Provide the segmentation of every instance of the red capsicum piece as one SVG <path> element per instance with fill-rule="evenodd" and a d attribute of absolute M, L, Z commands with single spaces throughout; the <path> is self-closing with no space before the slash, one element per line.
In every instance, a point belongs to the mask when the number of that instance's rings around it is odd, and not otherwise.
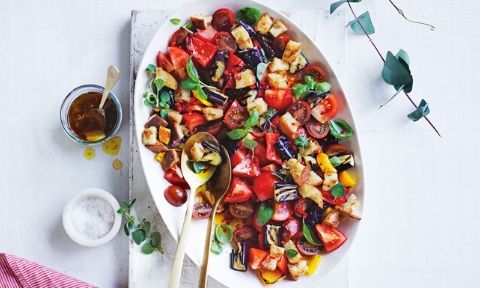
<path fill-rule="evenodd" d="M 280 136 L 279 133 L 268 132 L 265 134 L 266 142 L 266 158 L 269 160 L 278 164 L 282 164 L 282 161 L 274 145 Z"/>

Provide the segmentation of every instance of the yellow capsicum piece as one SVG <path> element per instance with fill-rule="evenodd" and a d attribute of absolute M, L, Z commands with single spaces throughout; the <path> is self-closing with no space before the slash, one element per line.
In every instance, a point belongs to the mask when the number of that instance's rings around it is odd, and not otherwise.
<path fill-rule="evenodd" d="M 208 107 L 214 106 L 213 105 L 213 104 L 200 96 L 196 90 L 192 90 L 193 96 L 197 99 L 204 105 Z"/>
<path fill-rule="evenodd" d="M 356 185 L 356 182 L 354 178 L 346 171 L 342 171 L 339 175 L 338 177 L 340 182 L 346 187 L 352 187 Z"/>
<path fill-rule="evenodd" d="M 306 275 L 312 275 L 315 273 L 318 266 L 322 259 L 322 256 L 320 255 L 312 255 L 314 256 L 310 256 L 306 257 L 307 265 L 308 269 L 307 270 Z"/>
<path fill-rule="evenodd" d="M 337 172 L 337 171 L 333 166 L 330 161 L 328 155 L 324 153 L 319 153 L 317 156 L 317 161 L 320 167 L 324 173 L 327 172 Z"/>

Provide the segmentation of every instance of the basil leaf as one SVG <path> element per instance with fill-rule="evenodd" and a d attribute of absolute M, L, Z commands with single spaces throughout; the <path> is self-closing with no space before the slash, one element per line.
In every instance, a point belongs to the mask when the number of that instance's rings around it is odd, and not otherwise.
<path fill-rule="evenodd" d="M 292 92 L 295 96 L 298 99 L 302 98 L 306 95 L 307 95 L 310 90 L 308 89 L 307 85 L 299 83 L 293 86 L 295 87 L 292 88 Z"/>
<path fill-rule="evenodd" d="M 259 118 L 259 114 L 257 110 L 258 109 L 253 109 L 251 114 L 250 116 L 246 121 L 244 125 L 245 128 L 251 128 L 258 124 Z"/>
<path fill-rule="evenodd" d="M 170 22 L 175 25 L 179 25 L 181 22 L 181 20 L 177 18 L 174 18 L 170 19 Z"/>
<path fill-rule="evenodd" d="M 329 160 L 332 165 L 332 166 L 336 167 L 340 165 L 341 163 L 342 165 L 342 162 L 340 158 L 336 156 L 332 156 L 334 157 L 330 157 Z"/>
<path fill-rule="evenodd" d="M 309 75 L 306 75 L 304 78 L 305 85 L 306 85 L 309 90 L 310 90 L 314 89 L 315 85 L 315 81 L 313 77 Z"/>
<path fill-rule="evenodd" d="M 368 11 L 358 16 L 358 18 L 351 21 L 347 24 L 355 33 L 360 34 L 364 34 L 362 27 L 364 28 L 368 35 L 373 34 L 375 33 L 375 29 L 372 22 Z"/>
<path fill-rule="evenodd" d="M 254 151 L 254 150 L 256 147 L 258 143 L 257 142 L 257 141 L 247 138 L 244 138 L 243 141 L 242 141 L 246 148 L 250 149 L 250 150 Z"/>
<path fill-rule="evenodd" d="M 164 86 L 164 81 L 161 79 L 158 78 L 153 81 L 153 82 L 155 86 L 157 93 L 158 95 L 158 93 Z"/>
<path fill-rule="evenodd" d="M 195 173 L 197 173 L 197 174 L 201 172 L 205 169 L 205 164 L 201 162 L 192 162 L 192 167 Z"/>
<path fill-rule="evenodd" d="M 336 198 L 343 196 L 345 193 L 345 189 L 342 183 L 338 183 L 334 185 L 331 190 L 331 194 Z"/>
<path fill-rule="evenodd" d="M 131 234 L 134 241 L 137 245 L 139 245 L 144 241 L 146 237 L 145 232 L 143 229 L 138 229 L 134 231 L 133 230 L 132 234 Z"/>
<path fill-rule="evenodd" d="M 343 4 L 348 2 L 353 3 L 361 2 L 361 0 L 341 0 L 336 2 L 335 2 L 330 5 L 330 14 L 331 14 L 339 7 Z"/>
<path fill-rule="evenodd" d="M 200 80 L 199 79 L 198 73 L 195 67 L 191 58 L 189 58 L 186 63 L 186 69 L 187 73 L 191 80 L 192 80 L 195 82 L 199 83 Z"/>
<path fill-rule="evenodd" d="M 261 81 L 263 78 L 265 74 L 266 70 L 269 64 L 265 63 L 262 62 L 258 64 L 256 70 L 256 76 L 259 81 Z"/>
<path fill-rule="evenodd" d="M 262 202 L 260 206 L 259 207 L 257 214 L 257 223 L 261 226 L 265 225 L 268 221 L 272 218 L 274 210 L 273 207 L 266 202 Z"/>
<path fill-rule="evenodd" d="M 397 91 L 401 85 L 405 85 L 404 89 L 407 93 L 411 91 L 413 83 L 413 78 L 408 67 L 408 65 L 405 61 L 404 58 L 400 58 L 401 60 L 395 56 L 394 56 L 392 52 L 388 51 L 385 62 L 382 72 L 382 77 L 386 83 L 394 86 Z"/>
<path fill-rule="evenodd" d="M 146 242 L 146 243 L 142 245 L 141 250 L 144 254 L 149 254 L 153 253 L 154 249 L 154 248 L 150 242 Z"/>
<path fill-rule="evenodd" d="M 217 225 L 215 231 L 215 236 L 216 240 L 220 243 L 226 244 L 231 242 L 233 235 L 233 230 L 231 226 L 226 224 L 220 224 L 222 225 Z"/>
<path fill-rule="evenodd" d="M 288 258 L 292 258 L 298 255 L 298 252 L 294 249 L 287 249 L 286 248 L 285 253 Z"/>
<path fill-rule="evenodd" d="M 208 99 L 208 96 L 199 84 L 196 89 L 196 91 L 199 97 L 206 100 Z"/>
<path fill-rule="evenodd" d="M 422 99 L 417 109 L 407 115 L 409 119 L 416 122 L 424 116 L 428 115 L 430 112 L 430 108 L 429 110 L 428 103 L 423 99 Z"/>
<path fill-rule="evenodd" d="M 156 71 L 156 66 L 153 64 L 148 64 L 145 70 L 148 75 L 150 76 L 155 75 Z"/>
<path fill-rule="evenodd" d="M 257 9 L 252 7 L 243 7 L 245 8 L 241 8 L 237 13 L 237 19 L 241 20 L 251 25 L 258 21 L 259 20 L 261 16 L 261 12 Z"/>
<path fill-rule="evenodd" d="M 329 123 L 329 127 L 331 135 L 338 139 L 344 139 L 352 136 L 353 134 L 352 128 L 351 128 L 347 122 L 341 119 L 336 119 L 334 120 L 330 120 Z"/>
<path fill-rule="evenodd" d="M 331 88 L 331 84 L 328 82 L 319 82 L 321 83 L 316 83 L 314 88 L 318 93 L 323 94 L 329 92 Z"/>
<path fill-rule="evenodd" d="M 214 240 L 216 239 L 212 239 L 212 242 L 210 247 L 210 251 L 216 255 L 218 255 L 222 253 L 223 251 L 223 249 L 221 245 L 216 241 Z"/>
<path fill-rule="evenodd" d="M 190 79 L 184 79 L 180 81 L 180 85 L 182 89 L 189 90 L 196 90 L 199 85 L 199 83 L 194 81 Z"/>
<path fill-rule="evenodd" d="M 244 129 L 235 129 L 227 133 L 227 135 L 230 139 L 234 140 L 238 140 L 246 136 L 248 132 Z"/>
<path fill-rule="evenodd" d="M 321 244 L 318 238 L 317 237 L 308 225 L 304 222 L 303 221 L 302 227 L 302 231 L 306 240 L 312 245 L 321 246 Z"/>
<path fill-rule="evenodd" d="M 294 143 L 297 147 L 301 148 L 305 148 L 307 145 L 308 141 L 308 137 L 304 136 L 306 135 L 300 135 L 302 136 L 297 136 L 294 141 Z"/>
<path fill-rule="evenodd" d="M 154 247 L 160 247 L 161 245 L 161 238 L 162 238 L 160 233 L 158 232 L 153 232 L 152 234 L 151 232 L 150 239 L 151 245 Z"/>

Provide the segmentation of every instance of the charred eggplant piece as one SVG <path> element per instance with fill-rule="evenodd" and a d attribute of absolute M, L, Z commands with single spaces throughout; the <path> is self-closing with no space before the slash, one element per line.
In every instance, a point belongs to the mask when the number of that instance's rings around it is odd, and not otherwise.
<path fill-rule="evenodd" d="M 258 47 L 253 47 L 255 48 L 239 51 L 238 53 L 239 57 L 252 69 L 256 69 L 256 68 L 259 63 L 266 62 L 264 57 L 261 51 Z"/>
<path fill-rule="evenodd" d="M 286 160 L 297 157 L 295 152 L 294 152 L 292 143 L 284 136 L 283 135 L 279 137 L 279 138 L 275 144 L 276 149 L 279 153 L 282 160 Z"/>
<path fill-rule="evenodd" d="M 275 52 L 272 47 L 268 42 L 265 37 L 261 36 L 259 37 L 257 37 L 257 39 L 261 46 L 267 58 L 271 59 L 275 56 Z"/>
<path fill-rule="evenodd" d="M 213 144 L 207 141 L 203 141 L 201 144 L 204 148 L 212 152 L 215 152 L 220 153 L 219 149 Z"/>
<path fill-rule="evenodd" d="M 295 200 L 301 198 L 301 197 L 298 192 L 298 187 L 296 184 L 284 183 L 276 183 L 274 186 L 274 197 L 277 202 L 282 202 Z"/>
<path fill-rule="evenodd" d="M 332 164 L 336 169 L 338 173 L 348 169 L 354 167 L 355 163 L 354 162 L 354 158 L 352 154 L 348 154 L 344 155 L 334 156 L 329 159 Z"/>
<path fill-rule="evenodd" d="M 265 231 L 265 243 L 267 247 L 273 244 L 280 246 L 281 234 L 281 226 L 277 225 L 266 224 L 264 229 Z"/>
<path fill-rule="evenodd" d="M 251 37 L 256 38 L 258 38 L 258 35 L 256 31 L 248 24 L 242 20 L 239 20 L 239 24 L 245 28 L 245 29 Z"/>
<path fill-rule="evenodd" d="M 232 251 L 230 255 L 230 267 L 232 270 L 244 272 L 248 270 L 247 261 L 247 247 L 246 242 L 242 242 L 237 244 L 237 248 L 236 249 L 232 249 Z"/>
<path fill-rule="evenodd" d="M 217 91 L 212 90 L 214 89 L 209 89 L 205 87 L 202 87 L 203 91 L 206 93 L 208 98 L 207 99 L 208 101 L 215 104 L 224 105 L 228 99 L 228 96 L 225 95 Z"/>
<path fill-rule="evenodd" d="M 321 208 L 316 205 L 313 205 L 309 207 L 307 211 L 307 215 L 305 219 L 305 223 L 308 225 L 312 225 L 313 226 L 321 222 L 322 219 L 324 214 L 325 210 Z"/>

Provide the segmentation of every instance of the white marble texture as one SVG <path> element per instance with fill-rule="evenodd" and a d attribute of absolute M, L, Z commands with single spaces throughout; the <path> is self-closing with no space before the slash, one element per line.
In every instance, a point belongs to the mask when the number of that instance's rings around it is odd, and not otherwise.
<path fill-rule="evenodd" d="M 348 33 L 346 45 L 347 67 L 344 80 L 356 119 L 364 155 L 368 183 L 363 221 L 349 255 L 346 270 L 336 287 L 381 287 L 478 287 L 477 273 L 480 262 L 479 198 L 476 180 L 480 169 L 480 124 L 476 110 L 480 102 L 480 95 L 477 52 L 480 48 L 479 1 L 396 0 L 397 4 L 412 18 L 429 21 L 438 26 L 435 32 L 404 21 L 386 1 L 364 1 L 356 7 L 358 14 L 368 8 L 377 29 L 374 39 L 382 51 L 404 49 L 409 52 L 415 81 L 412 95 L 417 102 L 423 97 L 430 101 L 432 119 L 443 134 L 443 138 L 437 137 L 423 120 L 413 124 L 404 116 L 412 109 L 402 95 L 378 112 L 377 107 L 394 92 L 380 80 L 381 63 L 365 38 L 337 29 L 330 32 L 341 37 Z M 85 187 L 96 186 L 112 192 L 120 199 L 128 198 L 128 166 L 119 173 L 111 168 L 112 158 L 97 151 L 97 159 L 91 162 L 83 160 L 81 147 L 68 141 L 59 124 L 58 111 L 62 99 L 73 87 L 85 83 L 103 83 L 106 66 L 116 63 L 124 73 L 114 92 L 119 95 L 127 113 L 129 89 L 130 11 L 136 9 L 175 9 L 185 1 L 119 0 L 48 1 L 30 0 L 1 0 L 0 5 L 0 82 L 2 89 L 0 111 L 0 150 L 3 154 L 0 164 L 0 250 L 34 260 L 101 287 L 126 287 L 128 283 L 128 241 L 121 235 L 112 242 L 99 248 L 81 248 L 66 237 L 60 222 L 61 209 L 70 197 Z M 267 3 L 282 10 L 305 9 L 328 9 L 329 0 L 278 1 L 268 0 Z M 120 133 L 125 140 L 119 159 L 128 164 L 128 127 L 126 119 Z M 168 268 L 167 258 L 144 258 Z M 172 242 L 165 235 L 167 248 L 173 250 Z M 166 277 L 166 268 L 158 277 Z M 330 58 L 336 55 L 325 51 Z"/>

